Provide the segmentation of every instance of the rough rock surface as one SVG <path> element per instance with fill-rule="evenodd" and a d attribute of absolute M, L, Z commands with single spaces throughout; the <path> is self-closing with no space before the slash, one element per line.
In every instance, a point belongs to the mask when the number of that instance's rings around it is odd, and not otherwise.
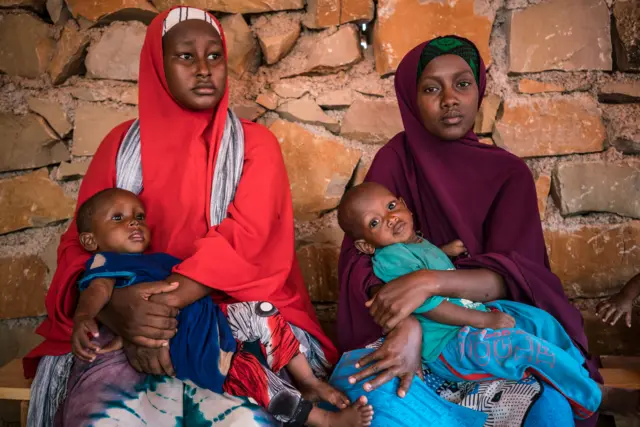
<path fill-rule="evenodd" d="M 610 16 L 605 0 L 549 0 L 512 13 L 509 28 L 509 71 L 517 73 L 536 72 L 547 70 L 586 70 L 591 69 L 612 70 L 612 50 L 609 26 Z"/>
<path fill-rule="evenodd" d="M 348 148 L 336 140 L 315 135 L 301 126 L 277 119 L 269 128 L 275 135 L 280 143 L 291 186 L 293 201 L 294 213 L 297 219 L 312 219 L 327 210 L 335 208 L 343 194 L 346 186 L 361 155 L 361 151 Z"/>

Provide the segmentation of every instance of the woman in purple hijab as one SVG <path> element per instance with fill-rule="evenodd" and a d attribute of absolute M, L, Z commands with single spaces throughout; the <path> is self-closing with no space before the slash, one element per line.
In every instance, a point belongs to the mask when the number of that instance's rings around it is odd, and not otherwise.
<path fill-rule="evenodd" d="M 365 389 L 373 389 L 395 377 L 400 377 L 399 395 L 406 393 L 414 375 L 420 368 L 421 332 L 419 324 L 410 314 L 430 296 L 436 295 L 460 298 L 483 302 L 499 299 L 508 299 L 538 307 L 552 314 L 564 327 L 586 358 L 586 365 L 593 379 L 602 382 L 595 360 L 589 355 L 581 314 L 569 302 L 558 279 L 550 270 L 537 205 L 535 186 L 530 170 L 522 160 L 501 148 L 480 143 L 472 130 L 475 117 L 485 91 L 486 69 L 476 48 L 470 41 L 452 35 L 421 44 L 409 52 L 399 65 L 395 78 L 396 93 L 405 130 L 397 135 L 377 153 L 366 179 L 386 186 L 391 192 L 403 198 L 412 212 L 417 229 L 437 247 L 460 238 L 466 246 L 468 255 L 455 261 L 456 271 L 418 271 L 390 282 L 380 289 L 369 308 L 365 305 L 380 282 L 373 273 L 370 257 L 361 255 L 348 237 L 343 243 L 339 267 L 341 289 L 338 316 L 338 339 L 342 352 L 372 343 L 383 335 L 381 325 L 389 332 L 380 349 L 361 361 L 360 366 L 375 362 L 356 376 L 356 381 L 377 373 L 376 378 L 365 384 Z M 452 75 L 460 65 L 473 73 L 472 79 Z M 436 58 L 455 65 L 433 71 Z M 595 426 L 597 415 L 576 425 Z"/>

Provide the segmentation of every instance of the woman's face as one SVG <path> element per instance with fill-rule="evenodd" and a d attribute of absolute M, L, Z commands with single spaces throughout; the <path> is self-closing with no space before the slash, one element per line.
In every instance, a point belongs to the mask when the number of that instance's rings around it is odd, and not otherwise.
<path fill-rule="evenodd" d="M 180 23 L 169 30 L 163 39 L 163 53 L 165 74 L 169 90 L 173 96 L 183 107 L 193 110 L 202 110 L 211 109 L 217 106 L 225 91 L 227 76 L 227 66 L 224 56 L 222 41 L 220 36 L 212 25 L 202 20 L 188 20 Z"/>
<path fill-rule="evenodd" d="M 456 55 L 442 55 L 431 60 L 427 65 L 418 81 L 418 87 L 417 102 L 424 127 L 431 133 L 442 140 L 455 140 L 461 138 L 473 127 L 478 109 L 479 91 L 472 70 L 465 60 Z"/>

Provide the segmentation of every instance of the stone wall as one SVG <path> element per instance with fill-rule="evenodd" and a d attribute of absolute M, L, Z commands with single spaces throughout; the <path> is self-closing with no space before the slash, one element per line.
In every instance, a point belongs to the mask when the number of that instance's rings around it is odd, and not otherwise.
<path fill-rule="evenodd" d="M 501 146 L 524 158 L 536 177 L 540 211 L 553 270 L 560 276 L 568 294 L 583 313 L 595 353 L 640 354 L 640 346 L 625 326 L 603 326 L 594 315 L 594 306 L 601 298 L 611 294 L 640 269 L 640 48 L 640 2 L 633 0 L 379 0 L 277 0 L 0 0 L 0 217 L 0 332 L 3 357 L 17 357 L 35 342 L 30 332 L 45 314 L 44 295 L 55 267 L 56 245 L 71 216 L 79 184 L 100 141 L 113 126 L 136 115 L 139 53 L 147 25 L 158 11 L 179 3 L 207 8 L 219 15 L 228 37 L 231 97 L 234 110 L 241 116 L 267 125 L 281 142 L 293 194 L 297 233 L 296 251 L 318 313 L 327 327 L 333 321 L 338 292 L 337 261 L 341 233 L 336 224 L 335 208 L 346 186 L 362 180 L 378 148 L 402 128 L 393 88 L 393 73 L 404 54 L 414 45 L 437 34 L 456 33 L 474 39 L 490 68 L 488 94 L 475 126 L 485 143 Z"/>

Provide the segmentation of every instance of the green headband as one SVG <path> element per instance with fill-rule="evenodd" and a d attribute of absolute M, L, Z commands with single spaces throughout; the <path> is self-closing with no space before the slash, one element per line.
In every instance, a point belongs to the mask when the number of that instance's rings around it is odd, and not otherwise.
<path fill-rule="evenodd" d="M 466 61 L 469 65 L 474 75 L 477 84 L 479 85 L 479 68 L 480 60 L 478 52 L 475 46 L 470 42 L 466 40 L 451 36 L 445 36 L 434 39 L 426 45 L 421 54 L 418 66 L 417 78 L 419 79 L 429 62 L 442 55 L 448 54 L 457 55 Z"/>

